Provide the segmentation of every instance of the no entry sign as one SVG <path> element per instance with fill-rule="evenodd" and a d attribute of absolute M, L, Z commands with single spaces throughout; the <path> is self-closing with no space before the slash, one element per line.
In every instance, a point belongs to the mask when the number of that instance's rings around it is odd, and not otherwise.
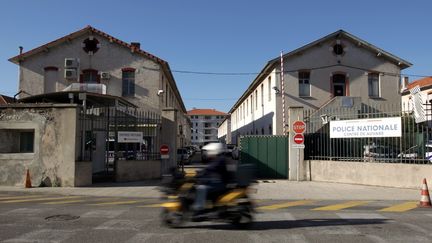
<path fill-rule="evenodd" d="M 295 144 L 303 144 L 304 142 L 304 138 L 303 134 L 299 134 L 301 133 L 297 134 L 293 137 L 293 139 Z"/>
<path fill-rule="evenodd" d="M 161 159 L 169 159 L 169 149 L 168 145 L 161 145 L 160 148 Z"/>
<path fill-rule="evenodd" d="M 300 133 L 299 134 L 304 132 L 306 128 L 306 124 L 302 121 L 298 120 L 294 122 L 292 126 L 292 130 L 296 133 Z"/>

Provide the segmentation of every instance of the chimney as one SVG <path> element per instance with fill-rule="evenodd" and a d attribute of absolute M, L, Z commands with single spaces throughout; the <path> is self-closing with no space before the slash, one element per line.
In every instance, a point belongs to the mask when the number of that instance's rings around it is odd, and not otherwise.
<path fill-rule="evenodd" d="M 140 43 L 138 42 L 131 42 L 131 46 L 136 49 L 140 50 Z"/>
<path fill-rule="evenodd" d="M 23 47 L 21 46 L 19 46 L 19 54 L 20 56 L 23 52 Z"/>
<path fill-rule="evenodd" d="M 407 88 L 409 82 L 409 78 L 408 76 L 404 76 L 402 81 L 401 83 L 401 87 L 400 92 L 404 92 Z"/>

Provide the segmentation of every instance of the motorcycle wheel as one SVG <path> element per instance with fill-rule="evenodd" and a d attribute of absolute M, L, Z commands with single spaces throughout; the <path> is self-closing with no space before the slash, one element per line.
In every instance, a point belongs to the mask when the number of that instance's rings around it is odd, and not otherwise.
<path fill-rule="evenodd" d="M 180 227 L 183 223 L 183 214 L 180 212 L 172 212 L 166 209 L 163 209 L 161 216 L 163 224 L 169 227 L 174 228 Z"/>
<path fill-rule="evenodd" d="M 231 223 L 237 227 L 244 228 L 251 226 L 253 222 L 252 210 L 250 205 L 242 205 L 242 207 L 240 211 L 239 209 L 238 215 L 231 220 Z"/>

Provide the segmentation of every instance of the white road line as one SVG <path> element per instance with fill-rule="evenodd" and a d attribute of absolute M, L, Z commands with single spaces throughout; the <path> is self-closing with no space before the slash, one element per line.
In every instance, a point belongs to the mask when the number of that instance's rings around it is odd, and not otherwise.
<path fill-rule="evenodd" d="M 93 229 L 100 230 L 136 230 L 138 231 L 142 225 L 136 221 L 128 220 L 124 220 L 115 219 L 107 221 L 96 227 Z"/>
<path fill-rule="evenodd" d="M 387 219 L 385 216 L 375 213 L 335 213 L 342 219 Z"/>
<path fill-rule="evenodd" d="M 292 242 L 301 243 L 305 243 L 309 242 L 307 241 L 305 236 L 300 234 L 290 234 L 286 233 L 282 235 L 283 234 L 278 234 L 274 233 L 270 234 L 262 233 L 258 234 L 254 233 L 255 234 L 250 234 L 248 235 L 250 242 L 258 243 L 277 242 Z"/>
<path fill-rule="evenodd" d="M 265 213 L 260 213 L 256 214 L 255 219 L 256 222 L 260 222 L 279 221 L 294 221 L 296 220 L 292 214 L 287 212 L 267 212 Z"/>
<path fill-rule="evenodd" d="M 43 229 L 41 230 L 32 231 L 30 232 L 25 234 L 20 236 L 21 237 L 6 240 L 5 243 L 20 242 L 44 242 L 57 243 L 62 242 L 66 240 L 72 236 L 76 232 L 72 230 L 61 230 L 47 229 Z"/>
<path fill-rule="evenodd" d="M 82 215 L 81 217 L 86 218 L 114 218 L 120 215 L 126 211 L 124 210 L 92 210 Z"/>

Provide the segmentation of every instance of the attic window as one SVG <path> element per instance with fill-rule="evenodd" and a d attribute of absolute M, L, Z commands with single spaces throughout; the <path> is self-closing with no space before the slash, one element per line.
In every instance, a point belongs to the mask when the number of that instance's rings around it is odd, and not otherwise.
<path fill-rule="evenodd" d="M 85 39 L 82 44 L 83 48 L 84 51 L 90 55 L 94 54 L 95 53 L 99 50 L 100 45 L 98 40 L 96 38 L 90 37 L 86 39 Z"/>
<path fill-rule="evenodd" d="M 342 55 L 344 51 L 343 48 L 344 47 L 340 44 L 335 44 L 333 47 L 333 52 L 337 55 Z"/>

